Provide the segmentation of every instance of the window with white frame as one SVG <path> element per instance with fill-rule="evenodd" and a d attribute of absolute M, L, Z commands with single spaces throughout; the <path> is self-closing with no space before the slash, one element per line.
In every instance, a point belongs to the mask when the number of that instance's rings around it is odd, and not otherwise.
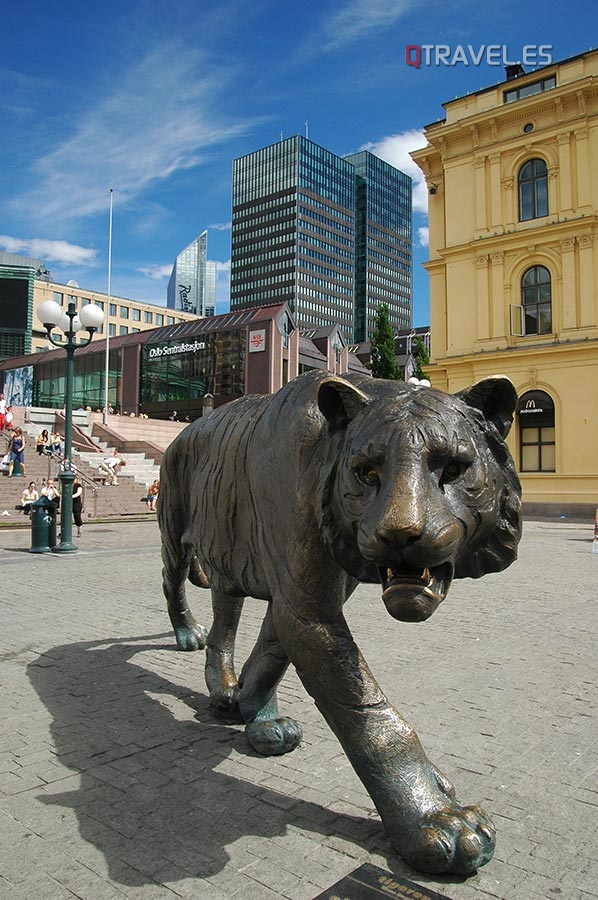
<path fill-rule="evenodd" d="M 511 334 L 517 336 L 540 334 L 548 334 L 552 332 L 552 289 L 551 274 L 545 266 L 535 265 L 526 270 L 522 276 L 520 289 L 521 303 L 510 307 L 511 319 Z"/>

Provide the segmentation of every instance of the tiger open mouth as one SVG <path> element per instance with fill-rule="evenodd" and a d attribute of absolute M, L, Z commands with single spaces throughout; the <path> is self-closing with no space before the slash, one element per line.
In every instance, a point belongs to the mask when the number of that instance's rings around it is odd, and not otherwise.
<path fill-rule="evenodd" d="M 383 588 L 382 598 L 389 613 L 398 620 L 412 622 L 423 621 L 430 617 L 444 599 L 451 584 L 454 569 L 450 563 L 428 568 L 417 568 L 402 562 L 399 566 L 394 567 L 379 568 L 380 577 Z"/>

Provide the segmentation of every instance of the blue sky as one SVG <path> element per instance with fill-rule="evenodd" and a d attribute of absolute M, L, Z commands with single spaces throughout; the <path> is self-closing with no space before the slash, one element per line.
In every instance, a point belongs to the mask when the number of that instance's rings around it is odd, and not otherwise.
<path fill-rule="evenodd" d="M 584 3 L 505 1 L 495 4 L 456 0 L 304 0 L 300 3 L 271 0 L 215 0 L 210 4 L 189 0 L 132 0 L 85 5 L 65 0 L 50 4 L 34 0 L 26 5 L 4 4 L 0 83 L 0 249 L 43 258 L 56 281 L 77 280 L 84 289 L 107 291 L 109 188 L 114 188 L 112 293 L 133 299 L 165 303 L 167 281 L 176 254 L 208 227 L 208 257 L 219 262 L 217 313 L 228 309 L 232 159 L 307 129 L 310 138 L 341 156 L 366 147 L 414 176 L 414 324 L 428 324 L 428 277 L 422 265 L 426 258 L 426 194 L 407 151 L 423 145 L 421 129 L 443 115 L 442 102 L 503 80 L 503 67 L 486 63 L 408 67 L 405 50 L 408 45 L 449 45 L 452 55 L 457 47 L 508 46 L 510 60 L 520 60 L 525 45 L 549 45 L 554 61 L 588 50 L 596 36 L 588 28 L 593 17 Z"/>

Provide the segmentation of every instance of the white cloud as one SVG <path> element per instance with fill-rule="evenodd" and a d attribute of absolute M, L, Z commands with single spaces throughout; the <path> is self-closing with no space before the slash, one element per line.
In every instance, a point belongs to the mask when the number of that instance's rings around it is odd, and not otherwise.
<path fill-rule="evenodd" d="M 423 131 L 414 129 L 385 137 L 378 141 L 365 144 L 359 149 L 368 150 L 410 176 L 413 180 L 413 208 L 415 212 L 427 213 L 428 207 L 428 193 L 422 171 L 409 155 L 411 151 L 425 147 L 427 142 Z"/>
<path fill-rule="evenodd" d="M 247 130 L 254 123 L 249 121 L 229 121 L 221 112 L 222 96 L 230 77 L 194 52 L 165 42 L 157 49 L 136 61 L 122 74 L 116 87 L 95 103 L 91 103 L 70 136 L 38 160 L 34 168 L 36 186 L 13 203 L 32 217 L 59 222 L 96 213 L 107 208 L 110 186 L 114 189 L 114 203 L 128 202 L 158 182 L 166 180 L 178 171 L 191 169 L 203 161 L 208 150 Z"/>
<path fill-rule="evenodd" d="M 333 15 L 326 19 L 319 30 L 319 36 L 314 39 L 313 44 L 320 42 L 319 49 L 324 50 L 336 49 L 366 36 L 371 33 L 390 26 L 397 22 L 413 4 L 413 0 L 349 0 Z"/>
<path fill-rule="evenodd" d="M 96 262 L 97 251 L 93 249 L 79 246 L 62 240 L 28 239 L 15 238 L 5 235 L 0 235 L 0 246 L 5 252 L 24 255 L 41 259 L 45 262 L 55 262 L 66 265 L 94 266 Z"/>
<path fill-rule="evenodd" d="M 429 229 L 426 225 L 418 228 L 418 232 L 419 246 L 424 247 L 429 247 Z"/>
<path fill-rule="evenodd" d="M 165 278 L 169 278 L 172 272 L 173 266 L 172 264 L 153 264 L 151 265 L 138 267 L 137 271 L 151 279 L 156 280 L 160 280 Z"/>
<path fill-rule="evenodd" d="M 209 225 L 208 228 L 213 230 L 220 231 L 226 231 L 231 230 L 232 226 L 232 222 L 230 221 L 226 223 L 217 223 Z"/>

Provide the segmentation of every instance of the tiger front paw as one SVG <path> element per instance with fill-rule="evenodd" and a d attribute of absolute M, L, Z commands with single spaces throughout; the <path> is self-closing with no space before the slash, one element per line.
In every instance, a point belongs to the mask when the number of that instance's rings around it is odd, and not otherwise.
<path fill-rule="evenodd" d="M 274 719 L 256 720 L 247 724 L 245 731 L 249 743 L 254 750 L 264 756 L 281 755 L 292 751 L 299 745 L 302 739 L 302 727 L 294 720 L 287 717 L 283 717 Z"/>
<path fill-rule="evenodd" d="M 231 723 L 242 723 L 243 719 L 241 715 L 239 704 L 239 689 L 237 685 L 226 688 L 219 687 L 210 691 L 209 706 L 212 713 L 215 717 L 224 722 Z"/>
<path fill-rule="evenodd" d="M 432 812 L 424 816 L 414 828 L 405 845 L 398 849 L 404 859 L 417 869 L 429 873 L 452 873 L 462 875 L 470 875 L 492 858 L 495 846 L 495 831 L 493 823 L 485 812 L 478 806 L 459 807 L 455 805 L 452 809 Z"/>
<path fill-rule="evenodd" d="M 197 651 L 206 647 L 207 639 L 207 629 L 203 626 L 196 623 L 192 625 L 180 625 L 175 627 L 175 633 L 177 648 L 182 651 Z"/>

